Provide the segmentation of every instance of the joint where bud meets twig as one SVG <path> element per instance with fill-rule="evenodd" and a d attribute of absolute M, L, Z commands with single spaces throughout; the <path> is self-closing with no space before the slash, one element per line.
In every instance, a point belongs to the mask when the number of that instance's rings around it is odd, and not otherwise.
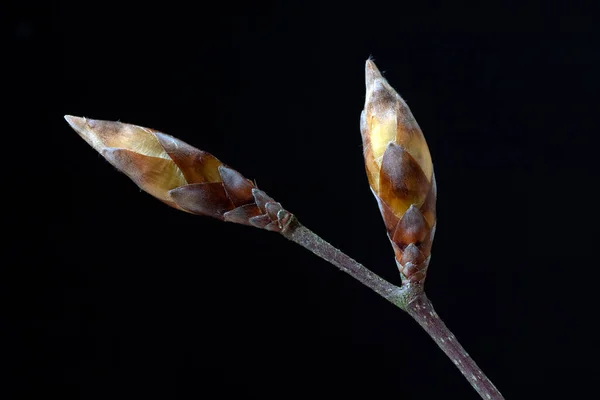
<path fill-rule="evenodd" d="M 117 169 L 125 174 L 143 190 L 172 207 L 193 214 L 208 216 L 225 221 L 252 226 L 281 233 L 294 217 L 278 203 L 241 174 L 223 163 L 210 153 L 198 149 L 170 135 L 145 127 L 119 122 L 89 119 L 67 115 L 65 119 L 79 135 Z"/>

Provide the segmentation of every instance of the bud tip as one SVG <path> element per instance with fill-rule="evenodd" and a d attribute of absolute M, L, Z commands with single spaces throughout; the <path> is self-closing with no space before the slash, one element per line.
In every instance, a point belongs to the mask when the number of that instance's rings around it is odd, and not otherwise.
<path fill-rule="evenodd" d="M 85 122 L 85 118 L 76 117 L 71 115 L 65 115 L 64 118 L 71 127 L 76 130 L 81 129 L 81 128 Z"/>
<path fill-rule="evenodd" d="M 81 138 L 82 138 L 99 152 L 105 147 L 102 142 L 97 136 L 93 129 L 98 121 L 90 119 L 83 117 L 78 117 L 70 115 L 65 115 L 64 117 L 67 122 L 75 132 L 77 132 Z"/>
<path fill-rule="evenodd" d="M 370 58 L 366 60 L 365 69 L 365 81 L 367 88 L 371 87 L 376 79 L 384 79 L 379 70 L 372 59 Z"/>

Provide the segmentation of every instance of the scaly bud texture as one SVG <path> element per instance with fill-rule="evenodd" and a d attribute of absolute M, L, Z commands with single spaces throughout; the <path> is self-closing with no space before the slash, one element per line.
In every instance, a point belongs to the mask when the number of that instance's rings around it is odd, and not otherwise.
<path fill-rule="evenodd" d="M 168 205 L 193 214 L 210 216 L 221 220 L 253 226 L 277 232 L 339 268 L 408 313 L 423 327 L 461 371 L 484 400 L 503 400 L 502 396 L 462 347 L 435 312 L 423 289 L 436 225 L 436 187 L 432 161 L 426 141 L 408 106 L 382 76 L 373 62 L 369 59 L 366 64 L 366 99 L 361 118 L 361 129 L 366 170 L 370 186 L 379 206 L 404 284 L 399 287 L 388 282 L 339 250 L 302 225 L 294 216 L 238 172 L 224 164 L 211 154 L 197 149 L 169 135 L 136 125 L 66 116 L 67 121 L 75 131 L 114 166 L 129 177 L 142 189 Z"/>
<path fill-rule="evenodd" d="M 403 281 L 410 284 L 422 284 L 425 280 L 436 223 L 436 186 L 432 162 L 427 143 L 420 128 L 406 103 L 381 74 L 372 60 L 367 60 L 365 69 L 366 95 L 364 109 L 361 114 L 361 127 L 365 164 L 368 180 L 379 206 Z"/>
<path fill-rule="evenodd" d="M 194 214 L 209 216 L 225 221 L 248 225 L 279 232 L 288 224 L 293 216 L 275 201 L 238 172 L 224 164 L 211 154 L 195 148 L 176 138 L 149 128 L 119 122 L 95 120 L 71 116 L 64 117 L 75 131 L 115 167 L 129 177 L 143 190 L 172 207 Z"/>

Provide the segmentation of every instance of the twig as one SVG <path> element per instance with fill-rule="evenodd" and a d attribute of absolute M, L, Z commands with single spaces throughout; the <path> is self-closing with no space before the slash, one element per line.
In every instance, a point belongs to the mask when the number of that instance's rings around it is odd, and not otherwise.
<path fill-rule="evenodd" d="M 437 344 L 457 367 L 483 399 L 488 400 L 498 400 L 505 399 L 465 350 L 435 311 L 431 302 L 424 292 L 407 305 L 405 311 L 415 319 Z"/>
<path fill-rule="evenodd" d="M 472 359 L 433 309 L 431 302 L 424 293 L 422 286 L 409 284 L 399 287 L 388 282 L 339 250 L 300 223 L 294 216 L 281 233 L 286 238 L 304 247 L 325 260 L 336 266 L 406 312 L 420 324 L 423 328 L 453 362 L 473 387 L 484 400 L 503 400 L 504 398 L 492 383 Z"/>
<path fill-rule="evenodd" d="M 385 280 L 339 250 L 310 230 L 298 222 L 295 216 L 281 232 L 281 234 L 290 240 L 304 247 L 325 260 L 336 266 L 379 294 L 386 299 L 394 303 L 397 298 L 401 289 Z"/>

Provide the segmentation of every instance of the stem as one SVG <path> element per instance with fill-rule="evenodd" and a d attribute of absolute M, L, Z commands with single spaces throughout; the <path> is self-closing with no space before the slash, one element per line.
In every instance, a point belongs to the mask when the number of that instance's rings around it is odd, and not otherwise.
<path fill-rule="evenodd" d="M 336 266 L 341 270 L 347 273 L 386 299 L 395 304 L 401 289 L 385 280 L 339 250 L 307 228 L 298 222 L 297 218 L 293 217 L 286 227 L 280 232 L 286 238 L 304 247 L 325 260 Z"/>
<path fill-rule="evenodd" d="M 484 400 L 504 400 L 504 398 L 460 344 L 435 311 L 430 301 L 423 291 L 422 286 L 404 285 L 400 287 L 394 285 L 385 280 L 339 250 L 299 223 L 296 218 L 292 217 L 288 224 L 282 229 L 281 234 L 290 240 L 302 246 L 350 275 L 392 303 L 405 311 L 420 324 L 444 352 L 454 363 L 469 382 Z"/>
<path fill-rule="evenodd" d="M 406 310 L 421 326 L 432 338 L 444 352 L 448 356 L 483 399 L 490 400 L 500 400 L 504 398 L 460 344 L 435 311 L 431 302 L 424 293 L 408 304 Z"/>

